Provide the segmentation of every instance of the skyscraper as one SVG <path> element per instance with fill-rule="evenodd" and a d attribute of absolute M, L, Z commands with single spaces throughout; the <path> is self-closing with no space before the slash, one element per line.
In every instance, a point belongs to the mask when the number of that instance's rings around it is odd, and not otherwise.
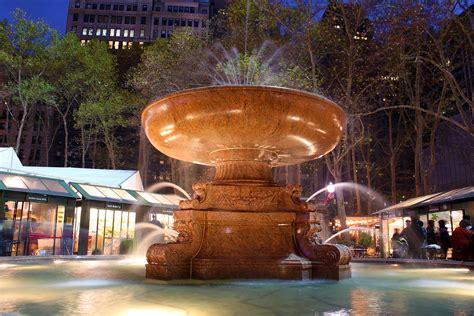
<path fill-rule="evenodd" d="M 168 38 L 177 28 L 189 27 L 201 33 L 207 26 L 207 22 L 214 4 L 204 0 L 100 0 L 70 0 L 68 11 L 67 32 L 74 32 L 84 42 L 96 38 L 107 42 L 110 49 L 129 48 L 134 41 L 142 44 L 153 41 L 159 38 Z"/>

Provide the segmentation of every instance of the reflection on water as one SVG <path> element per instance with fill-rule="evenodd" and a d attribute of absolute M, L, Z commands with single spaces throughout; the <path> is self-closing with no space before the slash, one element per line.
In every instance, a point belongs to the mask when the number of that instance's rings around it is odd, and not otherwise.
<path fill-rule="evenodd" d="M 128 258 L 114 261 L 72 261 L 64 260 L 58 264 L 45 264 L 30 262 L 3 264 L 0 270 L 0 313 L 43 315 L 61 314 L 80 315 L 370 315 L 401 314 L 449 314 L 470 315 L 474 314 L 474 273 L 464 269 L 444 269 L 406 268 L 402 266 L 366 264 L 352 264 L 353 278 L 339 282 L 327 281 L 267 281 L 263 280 L 243 281 L 193 281 L 185 280 L 168 282 L 144 279 L 144 258 Z"/>

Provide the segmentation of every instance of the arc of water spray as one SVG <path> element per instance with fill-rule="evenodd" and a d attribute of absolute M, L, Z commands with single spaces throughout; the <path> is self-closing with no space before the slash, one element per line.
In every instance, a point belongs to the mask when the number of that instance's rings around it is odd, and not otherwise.
<path fill-rule="evenodd" d="M 192 199 L 191 197 L 184 189 L 177 185 L 173 183 L 167 182 L 158 182 L 160 183 L 156 183 L 150 186 L 145 190 L 148 192 L 155 192 L 167 187 L 170 187 L 177 190 L 181 193 L 188 199 Z"/>
<path fill-rule="evenodd" d="M 347 182 L 341 182 L 333 185 L 335 189 L 340 188 L 347 188 L 356 189 L 360 191 L 361 192 L 365 192 L 368 196 L 372 196 L 375 200 L 380 202 L 384 205 L 385 199 L 380 194 L 373 190 L 368 188 L 365 186 L 357 183 Z M 324 187 L 313 194 L 305 201 L 308 202 L 323 192 L 327 191 L 327 187 Z"/>
<path fill-rule="evenodd" d="M 323 244 L 325 244 L 336 237 L 346 232 L 351 231 L 368 231 L 373 230 L 373 228 L 367 227 L 349 227 L 347 228 L 342 230 L 333 235 L 324 241 Z"/>

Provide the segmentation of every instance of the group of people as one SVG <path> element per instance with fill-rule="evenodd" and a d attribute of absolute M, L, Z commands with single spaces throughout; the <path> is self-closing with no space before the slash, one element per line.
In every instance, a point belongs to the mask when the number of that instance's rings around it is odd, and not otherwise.
<path fill-rule="evenodd" d="M 470 216 L 465 215 L 450 237 L 445 220 L 438 220 L 439 227 L 436 231 L 434 220 L 428 220 L 428 227 L 424 228 L 424 223 L 414 216 L 409 220 L 405 221 L 406 226 L 401 232 L 396 228 L 391 240 L 394 258 L 403 258 L 426 259 L 428 254 L 439 251 L 439 256 L 444 259 L 447 257 L 448 248 L 452 248 L 452 260 L 474 261 L 474 230 L 471 225 L 470 220 Z"/>

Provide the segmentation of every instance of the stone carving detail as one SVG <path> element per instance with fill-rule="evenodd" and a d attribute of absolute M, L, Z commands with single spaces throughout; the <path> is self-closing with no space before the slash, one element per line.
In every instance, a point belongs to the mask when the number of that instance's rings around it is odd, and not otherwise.
<path fill-rule="evenodd" d="M 208 183 L 197 182 L 192 185 L 193 192 L 193 196 L 191 200 L 185 200 L 181 201 L 179 205 L 182 210 L 199 208 L 199 205 L 205 201 L 207 196 L 207 188 L 210 184 Z"/>
<path fill-rule="evenodd" d="M 229 190 L 225 191 L 215 192 L 214 197 L 214 203 L 222 207 L 230 207 L 240 209 L 242 208 L 247 209 L 254 209 L 258 210 L 273 204 L 277 198 L 277 191 L 269 189 L 256 188 L 244 193 L 237 191 L 231 191 Z"/>
<path fill-rule="evenodd" d="M 302 255 L 311 260 L 323 263 L 330 266 L 345 265 L 349 263 L 351 259 L 351 255 L 349 250 L 346 246 L 340 245 L 335 245 L 319 244 L 316 239 L 313 238 L 314 232 L 311 228 L 306 216 L 298 216 L 295 229 L 296 229 L 296 240 Z"/>
<path fill-rule="evenodd" d="M 189 261 L 197 254 L 202 240 L 202 229 L 200 225 L 192 219 L 191 215 L 186 213 L 175 215 L 175 228 L 179 234 L 175 243 L 161 244 L 154 244 L 148 248 L 146 257 L 149 264 L 158 264 L 171 265 L 181 261 Z"/>
<path fill-rule="evenodd" d="M 305 203 L 300 200 L 302 189 L 301 185 L 289 185 L 285 187 L 273 186 L 238 186 L 222 185 L 211 183 L 195 183 L 193 187 L 194 192 L 192 200 L 180 201 L 180 209 L 185 210 L 198 209 L 196 210 L 217 209 L 229 209 L 240 210 L 263 211 L 310 211 L 314 210 L 313 204 Z"/>

